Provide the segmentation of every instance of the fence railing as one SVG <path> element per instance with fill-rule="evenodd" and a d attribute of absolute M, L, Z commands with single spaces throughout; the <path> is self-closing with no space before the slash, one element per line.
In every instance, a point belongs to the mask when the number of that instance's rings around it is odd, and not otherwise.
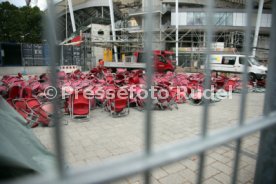
<path fill-rule="evenodd" d="M 273 0 L 273 20 L 271 32 L 271 47 L 269 69 L 268 74 L 264 116 L 256 119 L 249 122 L 245 122 L 245 111 L 247 99 L 247 76 L 248 66 L 244 67 L 243 82 L 243 87 L 239 109 L 240 110 L 238 123 L 236 127 L 223 129 L 213 134 L 208 134 L 208 130 L 210 102 L 208 99 L 204 99 L 201 133 L 197 138 L 186 141 L 182 141 L 176 144 L 171 144 L 156 150 L 152 150 L 152 135 L 153 129 L 152 122 L 151 99 L 148 98 L 145 112 L 144 139 L 145 146 L 142 153 L 132 154 L 121 159 L 113 161 L 107 161 L 100 165 L 92 166 L 87 166 L 79 169 L 75 168 L 69 170 L 65 170 L 64 147 L 62 129 L 58 114 L 54 114 L 54 122 L 55 126 L 54 133 L 56 156 L 56 173 L 47 175 L 31 177 L 24 180 L 15 181 L 14 183 L 40 184 L 45 183 L 106 183 L 139 173 L 143 173 L 145 183 L 150 183 L 150 174 L 153 169 L 179 161 L 193 155 L 199 155 L 198 175 L 196 183 L 201 184 L 204 176 L 205 152 L 210 149 L 217 147 L 231 141 L 236 141 L 235 155 L 232 178 L 232 184 L 237 183 L 238 168 L 240 163 L 240 152 L 242 139 L 252 133 L 261 131 L 261 145 L 259 151 L 257 169 L 255 183 L 276 183 L 275 175 L 276 169 L 275 159 L 276 153 L 276 130 L 276 116 L 275 112 L 276 108 L 276 102 L 275 97 L 276 85 L 275 81 L 276 77 L 276 54 L 274 51 L 276 47 L 276 8 L 276 2 Z M 152 70 L 151 52 L 146 52 L 152 50 L 152 32 L 153 20 L 150 13 L 145 15 L 145 36 L 144 49 L 147 54 L 148 61 L 146 74 L 147 82 L 147 86 L 151 86 Z M 58 53 L 55 49 L 56 40 L 55 23 L 55 14 L 52 1 L 48 0 L 48 23 L 47 27 L 48 35 L 50 57 L 52 61 L 57 61 L 57 57 Z M 207 15 L 206 38 L 206 56 L 210 59 L 211 51 L 212 36 L 214 32 L 213 27 L 213 20 L 214 0 L 208 0 L 208 4 L 205 10 Z M 250 41 L 251 23 L 250 18 L 253 5 L 251 0 L 246 0 L 247 25 L 244 30 L 245 32 L 244 49 L 243 53 L 248 57 L 250 54 Z M 205 89 L 209 89 L 211 85 L 211 72 L 209 59 L 205 61 Z M 56 81 L 55 62 L 51 62 L 52 80 L 53 86 L 56 86 Z M 152 1 L 145 1 L 145 11 L 150 12 L 154 11 L 152 5 Z M 58 104 L 54 104 L 57 113 Z"/>

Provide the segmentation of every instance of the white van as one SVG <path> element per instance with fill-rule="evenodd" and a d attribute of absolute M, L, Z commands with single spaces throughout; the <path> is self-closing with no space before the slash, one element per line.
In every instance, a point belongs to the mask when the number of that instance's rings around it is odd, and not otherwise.
<path fill-rule="evenodd" d="M 211 55 L 210 62 L 212 72 L 213 71 L 223 72 L 236 73 L 243 73 L 244 68 L 244 64 L 246 60 L 246 56 L 245 55 L 227 54 L 214 54 L 216 55 Z M 252 57 L 248 57 L 248 73 L 250 77 L 250 79 L 254 80 L 258 79 L 263 79 L 266 77 L 267 71 L 267 67 L 264 66 L 259 63 L 256 58 Z"/>

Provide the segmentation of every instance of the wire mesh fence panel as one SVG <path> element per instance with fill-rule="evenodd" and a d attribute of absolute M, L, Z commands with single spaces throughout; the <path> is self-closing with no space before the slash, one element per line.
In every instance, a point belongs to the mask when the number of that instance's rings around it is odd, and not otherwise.
<path fill-rule="evenodd" d="M 204 103 L 201 115 L 201 125 L 199 131 L 199 136 L 193 137 L 187 140 L 180 140 L 179 142 L 163 145 L 157 149 L 153 149 L 153 132 L 154 130 L 151 106 L 153 102 L 150 96 L 146 99 L 146 104 L 144 122 L 142 131 L 143 131 L 144 146 L 142 152 L 132 153 L 111 161 L 107 160 L 100 164 L 96 165 L 91 165 L 79 168 L 66 169 L 66 161 L 67 157 L 65 149 L 63 130 L 61 122 L 61 116 L 57 113 L 59 108 L 58 100 L 54 101 L 54 106 L 55 112 L 53 116 L 53 120 L 55 125 L 53 138 L 55 146 L 56 162 L 56 170 L 38 176 L 34 176 L 14 181 L 12 183 L 69 183 L 84 183 L 135 182 L 138 180 L 147 183 L 152 183 L 157 179 L 151 176 L 164 176 L 171 170 L 177 170 L 179 168 L 194 168 L 193 172 L 185 170 L 179 179 L 182 182 L 187 181 L 182 178 L 186 178 L 188 183 L 203 183 L 206 178 L 210 178 L 213 173 L 220 173 L 214 180 L 229 183 L 237 183 L 238 179 L 242 172 L 240 168 L 243 163 L 244 159 L 241 155 L 243 142 L 244 143 L 243 139 L 249 136 L 256 136 L 256 133 L 261 133 L 261 143 L 257 163 L 256 178 L 255 183 L 265 183 L 261 180 L 266 177 L 268 183 L 274 183 L 276 177 L 267 175 L 276 171 L 275 165 L 271 164 L 268 168 L 264 166 L 274 158 L 270 155 L 275 155 L 275 135 L 276 115 L 275 110 L 276 110 L 274 94 L 276 86 L 276 67 L 275 38 L 276 22 L 276 2 L 273 1 L 273 15 L 271 33 L 271 43 L 269 59 L 270 59 L 267 83 L 267 90 L 265 96 L 265 112 L 263 116 L 247 121 L 245 117 L 248 88 L 247 90 L 249 64 L 245 64 L 243 71 L 243 77 L 241 96 L 239 108 L 238 120 L 237 125 L 229 128 L 223 128 L 216 132 L 209 133 L 208 129 L 210 116 L 210 99 L 203 99 Z M 153 40 L 154 28 L 154 22 L 157 11 L 152 1 L 144 1 L 143 10 L 145 14 L 143 22 L 144 34 L 143 45 L 146 61 L 146 84 L 148 92 L 152 82 L 152 78 L 154 74 L 153 67 L 152 51 L 157 43 Z M 219 17 L 214 17 L 215 5 L 216 0 L 208 0 L 204 10 L 206 14 L 204 28 L 206 37 L 205 45 L 206 49 L 202 51 L 204 66 L 204 90 L 211 89 L 211 68 L 210 63 L 212 52 L 213 35 L 216 31 L 215 23 L 220 21 Z M 57 81 L 56 66 L 59 61 L 59 51 L 57 48 L 56 17 L 54 1 L 48 0 L 47 19 L 47 27 L 44 28 L 47 35 L 49 57 L 51 73 L 51 82 L 53 86 L 57 86 Z M 251 16 L 253 5 L 252 0 L 246 0 L 244 13 L 247 17 L 244 26 L 245 37 L 244 38 L 243 54 L 248 59 L 251 53 L 251 46 L 250 37 L 252 29 L 251 20 Z M 82 66 L 81 59 L 80 48 L 74 48 L 70 46 L 63 46 L 63 61 L 65 65 L 72 63 Z M 212 165 L 212 167 L 207 167 L 208 163 L 212 163 L 212 159 L 217 158 L 228 164 L 221 166 L 219 162 Z M 33 46 L 34 58 L 42 56 L 39 46 Z M 30 46 L 23 46 L 26 57 L 31 51 Z M 175 181 L 169 178 L 163 180 L 167 182 L 177 183 L 178 178 L 174 177 Z M 221 169 L 225 169 L 228 177 L 221 173 Z M 223 147 L 223 149 L 218 151 L 218 147 Z M 269 145 L 274 148 L 269 150 Z M 193 24 L 202 24 L 194 22 Z M 255 157 L 249 153 L 246 154 Z M 222 178 L 228 178 L 223 181 Z M 198 15 L 202 17 L 202 13 Z M 188 175 L 194 180 L 191 180 Z"/>

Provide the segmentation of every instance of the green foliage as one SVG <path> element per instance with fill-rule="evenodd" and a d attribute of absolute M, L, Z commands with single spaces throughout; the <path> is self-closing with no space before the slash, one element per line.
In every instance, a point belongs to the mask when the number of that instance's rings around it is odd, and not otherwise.
<path fill-rule="evenodd" d="M 2 2 L 4 3 L 0 3 L 0 42 L 20 42 L 37 43 L 41 43 L 42 41 L 42 20 L 44 13 L 37 7 L 28 7 L 26 6 L 19 8 L 13 5 L 8 2 Z"/>

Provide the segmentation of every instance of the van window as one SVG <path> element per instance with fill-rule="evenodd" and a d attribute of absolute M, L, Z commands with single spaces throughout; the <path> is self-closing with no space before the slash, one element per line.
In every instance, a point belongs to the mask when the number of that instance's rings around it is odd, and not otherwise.
<path fill-rule="evenodd" d="M 247 60 L 246 61 L 246 57 L 240 57 L 239 60 L 239 64 L 244 65 Z M 247 62 L 248 66 L 251 66 L 251 63 L 249 62 Z M 250 61 L 250 58 L 249 59 Z"/>
<path fill-rule="evenodd" d="M 230 56 L 226 56 L 222 57 L 222 64 L 229 65 L 234 65 L 236 60 L 236 57 Z"/>
<path fill-rule="evenodd" d="M 239 64 L 244 65 L 245 61 L 246 63 L 246 58 L 244 57 L 240 57 L 239 60 Z"/>
<path fill-rule="evenodd" d="M 255 58 L 249 58 L 249 62 L 254 65 L 259 66 L 261 66 L 261 63 Z"/>

